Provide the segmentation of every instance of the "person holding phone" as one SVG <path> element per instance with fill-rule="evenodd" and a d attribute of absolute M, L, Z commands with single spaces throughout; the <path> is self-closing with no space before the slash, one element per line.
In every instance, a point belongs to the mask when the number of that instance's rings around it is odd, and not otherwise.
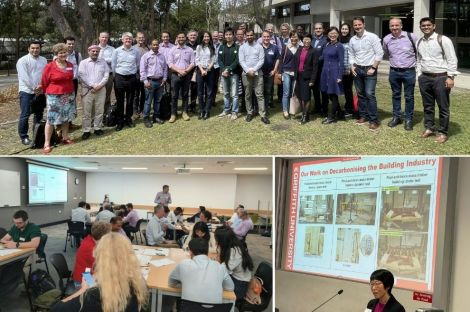
<path fill-rule="evenodd" d="M 137 312 L 147 305 L 148 301 L 148 290 L 144 279 L 141 273 L 139 262 L 133 251 L 130 241 L 122 235 L 115 233 L 110 233 L 103 236 L 97 245 L 94 251 L 95 263 L 93 276 L 89 273 L 85 273 L 80 290 L 59 302 L 51 308 L 51 312 L 99 311 L 108 312 L 116 312 L 120 311 L 131 312 Z M 119 274 L 115 274 L 117 266 L 119 269 Z M 116 257 L 116 255 L 127 255 L 122 257 Z M 88 284 L 95 282 L 93 285 Z"/>

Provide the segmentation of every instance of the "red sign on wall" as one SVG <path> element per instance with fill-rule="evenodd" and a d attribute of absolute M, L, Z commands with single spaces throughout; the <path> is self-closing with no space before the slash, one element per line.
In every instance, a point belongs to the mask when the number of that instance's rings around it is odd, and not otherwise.
<path fill-rule="evenodd" d="M 417 291 L 413 292 L 413 300 L 418 301 L 420 301 L 428 303 L 432 303 L 432 294 L 428 294 L 420 292 L 415 292 Z"/>

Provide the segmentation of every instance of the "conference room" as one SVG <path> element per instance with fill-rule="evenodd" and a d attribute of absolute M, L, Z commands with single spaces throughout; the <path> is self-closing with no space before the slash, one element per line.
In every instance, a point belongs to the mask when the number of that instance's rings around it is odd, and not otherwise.
<path fill-rule="evenodd" d="M 236 246 L 243 246 L 243 257 L 248 257 L 252 263 L 251 269 L 244 268 L 252 277 L 264 279 L 262 292 L 263 310 L 272 311 L 272 240 L 271 236 L 273 203 L 272 170 L 273 159 L 268 157 L 29 157 L 0 157 L 0 188 L 2 192 L 0 207 L 0 227 L 8 231 L 16 226 L 16 212 L 21 209 L 27 213 L 27 224 L 32 223 L 39 226 L 41 233 L 40 248 L 22 248 L 22 241 L 14 248 L 7 248 L 7 243 L 0 244 L 0 309 L 7 311 L 29 311 L 37 302 L 35 296 L 26 294 L 23 278 L 24 274 L 17 274 L 13 281 L 10 273 L 8 282 L 10 286 L 5 288 L 6 268 L 12 268 L 11 264 L 33 258 L 31 272 L 42 270 L 49 273 L 62 298 L 80 288 L 80 282 L 74 281 L 77 254 L 86 244 L 87 237 L 95 237 L 95 224 L 112 223 L 108 230 L 115 231 L 130 242 L 148 290 L 148 304 L 146 311 L 172 311 L 176 308 L 188 311 L 185 300 L 175 300 L 182 296 L 181 286 L 170 284 L 169 277 L 176 268 L 187 259 L 196 257 L 192 241 L 200 241 L 197 230 L 193 236 L 192 228 L 203 226 L 215 240 L 217 247 L 215 252 L 208 251 L 209 261 L 218 260 L 226 273 L 234 274 L 225 264 L 219 250 L 225 248 L 219 238 L 223 233 L 237 238 L 237 221 L 248 220 L 252 225 L 247 233 L 236 239 Z M 223 290 L 221 303 L 227 311 L 247 311 L 251 303 L 239 299 L 237 285 Z M 146 227 L 156 220 L 164 232 L 165 238 L 163 243 L 150 246 L 149 233 L 154 227 Z M 78 223 L 71 218 L 80 205 L 84 207 L 90 222 Z M 125 230 L 130 214 L 138 216 L 138 224 L 127 234 Z M 181 248 L 184 241 L 177 241 L 176 237 L 189 240 L 189 248 Z M 203 285 L 192 285 L 203 291 L 208 288 Z M 177 216 L 177 222 L 170 222 L 172 214 Z M 105 234 L 95 245 L 100 246 L 99 241 L 111 234 Z M 241 284 L 247 287 L 251 279 Z M 116 264 L 121 255 L 115 254 Z M 112 219 L 102 216 L 111 213 Z M 64 264 L 68 275 L 63 273 Z"/>
<path fill-rule="evenodd" d="M 470 157 L 401 156 L 397 157 L 331 157 L 275 158 L 275 236 L 275 311 L 362 311 L 455 312 L 468 311 L 467 288 L 470 272 L 468 268 L 470 227 L 468 221 L 470 217 L 468 184 L 470 186 Z"/>

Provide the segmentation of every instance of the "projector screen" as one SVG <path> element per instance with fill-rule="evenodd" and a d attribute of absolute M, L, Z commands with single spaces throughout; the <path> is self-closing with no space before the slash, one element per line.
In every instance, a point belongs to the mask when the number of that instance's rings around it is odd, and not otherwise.
<path fill-rule="evenodd" d="M 41 204 L 60 203 L 67 202 L 67 172 L 68 171 L 51 167 L 43 166 L 31 163 L 28 163 L 28 190 L 29 195 L 28 200 L 29 204 Z"/>
<path fill-rule="evenodd" d="M 284 266 L 286 270 L 310 273 L 334 277 L 368 282 L 371 273 L 378 268 L 388 268 L 395 276 L 395 285 L 401 288 L 433 292 L 433 277 L 436 246 L 442 160 L 437 157 L 372 157 L 368 158 L 336 158 L 307 162 L 293 162 L 286 253 Z"/>

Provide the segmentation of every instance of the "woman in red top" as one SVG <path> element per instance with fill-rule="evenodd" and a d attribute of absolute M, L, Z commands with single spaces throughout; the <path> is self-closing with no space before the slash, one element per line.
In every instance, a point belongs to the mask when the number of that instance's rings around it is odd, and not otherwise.
<path fill-rule="evenodd" d="M 82 274 L 87 267 L 93 270 L 93 266 L 95 261 L 93 254 L 94 249 L 97 243 L 101 238 L 103 236 L 111 231 L 111 224 L 104 222 L 95 222 L 92 226 L 91 231 L 91 235 L 86 236 L 81 243 L 76 255 L 76 260 L 75 265 L 72 276 L 75 282 L 81 283 L 82 279 Z"/>
<path fill-rule="evenodd" d="M 53 46 L 53 51 L 56 56 L 55 60 L 45 66 L 42 77 L 42 85 L 47 98 L 47 120 L 45 128 L 45 142 L 43 150 L 44 155 L 50 153 L 52 149 L 50 145 L 50 141 L 54 125 L 61 125 L 62 133 L 62 144 L 73 144 L 68 135 L 69 122 L 75 118 L 76 112 L 73 79 L 73 64 L 66 61 L 68 53 L 66 44 L 60 43 Z"/>

